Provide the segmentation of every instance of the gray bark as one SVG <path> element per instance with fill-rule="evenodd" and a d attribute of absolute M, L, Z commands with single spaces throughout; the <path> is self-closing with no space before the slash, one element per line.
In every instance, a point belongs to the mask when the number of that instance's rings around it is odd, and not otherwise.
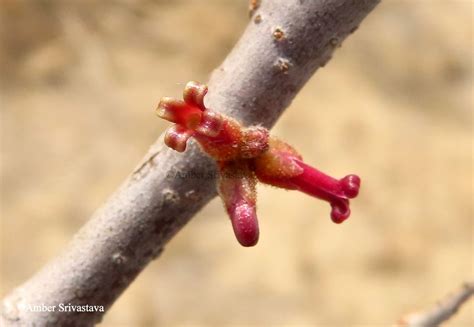
<path fill-rule="evenodd" d="M 29 280 L 11 292 L 3 301 L 2 318 L 3 325 L 20 326 L 89 326 L 100 321 L 104 312 L 87 313 L 57 312 L 59 303 L 79 305 L 104 305 L 106 311 L 148 263 L 159 255 L 168 241 L 207 203 L 216 195 L 215 165 L 193 143 L 183 155 L 163 146 L 163 141 L 157 140 L 143 160 L 122 185 L 75 236 L 63 253 L 54 259 Z M 206 106 L 235 118 L 245 125 L 261 124 L 270 128 L 306 82 L 318 68 L 324 66 L 340 43 L 357 28 L 365 16 L 375 7 L 379 0 L 278 0 L 264 1 L 259 8 L 255 11 L 247 28 L 237 44 L 221 66 L 214 71 L 209 82 L 209 92 L 206 98 Z M 29 312 L 24 305 L 56 305 L 55 312 Z"/>
<path fill-rule="evenodd" d="M 434 307 L 424 311 L 417 312 L 407 315 L 400 320 L 397 324 L 398 327 L 436 327 L 447 321 L 458 312 L 458 311 L 474 294 L 474 281 L 464 283 L 462 287 L 437 303 Z"/>

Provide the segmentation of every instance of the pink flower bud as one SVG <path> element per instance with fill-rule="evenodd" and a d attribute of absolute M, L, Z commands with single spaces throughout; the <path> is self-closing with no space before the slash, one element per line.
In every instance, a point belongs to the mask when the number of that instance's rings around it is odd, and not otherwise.
<path fill-rule="evenodd" d="M 349 175 L 339 180 L 327 175 L 303 162 L 301 156 L 287 144 L 279 140 L 272 139 L 269 150 L 254 160 L 254 170 L 258 179 L 262 182 L 268 184 L 291 190 L 298 190 L 310 195 L 329 202 L 332 208 L 331 215 L 332 220 L 336 223 L 341 223 L 349 217 L 350 213 L 349 203 L 348 199 L 356 197 L 358 194 L 361 181 L 359 177 L 355 175 Z"/>
<path fill-rule="evenodd" d="M 218 190 L 231 221 L 235 235 L 240 244 L 247 247 L 253 246 L 258 242 L 259 234 L 259 228 L 256 213 L 256 180 L 246 161 L 238 161 L 229 163 L 221 163 Z"/>

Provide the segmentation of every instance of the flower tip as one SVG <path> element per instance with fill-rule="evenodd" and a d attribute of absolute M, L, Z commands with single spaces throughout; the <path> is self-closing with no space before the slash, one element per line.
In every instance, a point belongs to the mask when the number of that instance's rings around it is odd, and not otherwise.
<path fill-rule="evenodd" d="M 348 175 L 341 179 L 341 183 L 343 192 L 347 198 L 354 198 L 358 195 L 361 182 L 360 177 L 356 175 L 352 174 Z"/>
<path fill-rule="evenodd" d="M 171 108 L 176 102 L 177 101 L 172 98 L 168 97 L 165 97 L 161 98 L 155 111 L 158 117 L 167 120 L 173 123 L 175 119 L 175 115 L 174 115 L 172 110 L 170 110 L 170 106 Z"/>
<path fill-rule="evenodd" d="M 197 106 L 200 110 L 205 111 L 206 109 L 204 102 L 204 98 L 208 91 L 208 86 L 195 81 L 191 81 L 186 84 L 183 94 L 183 98 L 186 103 L 192 106 Z"/>
<path fill-rule="evenodd" d="M 256 245 L 258 241 L 259 237 L 259 228 L 257 219 L 254 207 L 247 205 L 240 205 L 235 208 L 231 215 L 231 219 L 233 228 L 237 239 L 242 246 L 246 247 L 250 247 Z"/>
<path fill-rule="evenodd" d="M 185 127 L 192 129 L 198 126 L 201 122 L 202 111 L 198 107 L 192 106 L 183 101 L 168 97 L 163 97 L 160 101 L 156 109 L 156 114 L 161 118 Z"/>
<path fill-rule="evenodd" d="M 334 223 L 339 224 L 345 221 L 350 215 L 351 211 L 350 212 L 349 201 L 344 199 L 343 199 L 340 201 L 331 203 L 332 210 L 331 211 L 331 219 Z"/>
<path fill-rule="evenodd" d="M 173 149 L 178 152 L 183 152 L 186 150 L 186 146 L 188 139 L 192 136 L 192 132 L 186 129 L 179 125 L 174 125 L 166 131 L 164 139 L 164 143 L 169 147 Z"/>

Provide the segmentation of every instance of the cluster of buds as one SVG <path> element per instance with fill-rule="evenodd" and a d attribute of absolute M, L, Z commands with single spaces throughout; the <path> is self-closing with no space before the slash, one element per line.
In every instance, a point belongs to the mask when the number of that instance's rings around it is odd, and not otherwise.
<path fill-rule="evenodd" d="M 348 175 L 341 179 L 335 179 L 304 163 L 302 157 L 290 145 L 269 135 L 268 130 L 260 126 L 244 127 L 234 119 L 206 108 L 204 104 L 204 98 L 208 90 L 206 85 L 195 82 L 189 82 L 184 89 L 183 101 L 166 97 L 162 98 L 157 108 L 157 116 L 174 123 L 165 134 L 165 144 L 178 152 L 184 152 L 188 141 L 192 136 L 204 151 L 216 161 L 219 170 L 218 191 L 230 218 L 237 240 L 244 246 L 253 246 L 258 242 L 259 230 L 256 212 L 256 181 L 286 189 L 300 191 L 328 202 L 331 207 L 331 219 L 336 223 L 341 223 L 350 216 L 349 199 L 357 197 L 360 185 L 360 178 L 355 175 Z"/>

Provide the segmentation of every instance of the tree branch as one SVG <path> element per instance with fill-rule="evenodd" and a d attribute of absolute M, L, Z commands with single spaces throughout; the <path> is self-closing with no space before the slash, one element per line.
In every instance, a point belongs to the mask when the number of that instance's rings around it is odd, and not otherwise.
<path fill-rule="evenodd" d="M 446 321 L 454 315 L 464 303 L 468 301 L 470 297 L 474 295 L 474 282 L 465 283 L 465 284 L 453 294 L 451 294 L 441 301 L 435 307 L 425 311 L 410 314 L 400 320 L 398 326 L 419 327 L 435 327 Z"/>
<path fill-rule="evenodd" d="M 29 280 L 9 294 L 3 301 L 2 319 L 5 325 L 38 326 L 54 325 L 87 326 L 100 321 L 104 312 L 58 312 L 59 303 L 78 305 L 104 305 L 106 311 L 146 265 L 160 254 L 167 242 L 207 203 L 216 195 L 214 163 L 193 144 L 184 154 L 179 154 L 163 146 L 162 140 L 158 140 L 151 148 L 141 163 L 123 184 L 76 235 L 62 254 L 53 260 Z M 252 19 L 238 43 L 221 66 L 214 71 L 209 82 L 209 92 L 206 98 L 207 106 L 235 118 L 245 125 L 261 124 L 267 127 L 271 127 L 312 74 L 329 60 L 332 53 L 348 35 L 356 29 L 362 20 L 380 0 L 354 1 L 350 0 L 309 1 L 298 0 L 263 1 L 260 8 L 254 10 Z M 39 305 L 56 306 L 56 310 L 48 312 L 30 312 L 27 305 Z"/>

